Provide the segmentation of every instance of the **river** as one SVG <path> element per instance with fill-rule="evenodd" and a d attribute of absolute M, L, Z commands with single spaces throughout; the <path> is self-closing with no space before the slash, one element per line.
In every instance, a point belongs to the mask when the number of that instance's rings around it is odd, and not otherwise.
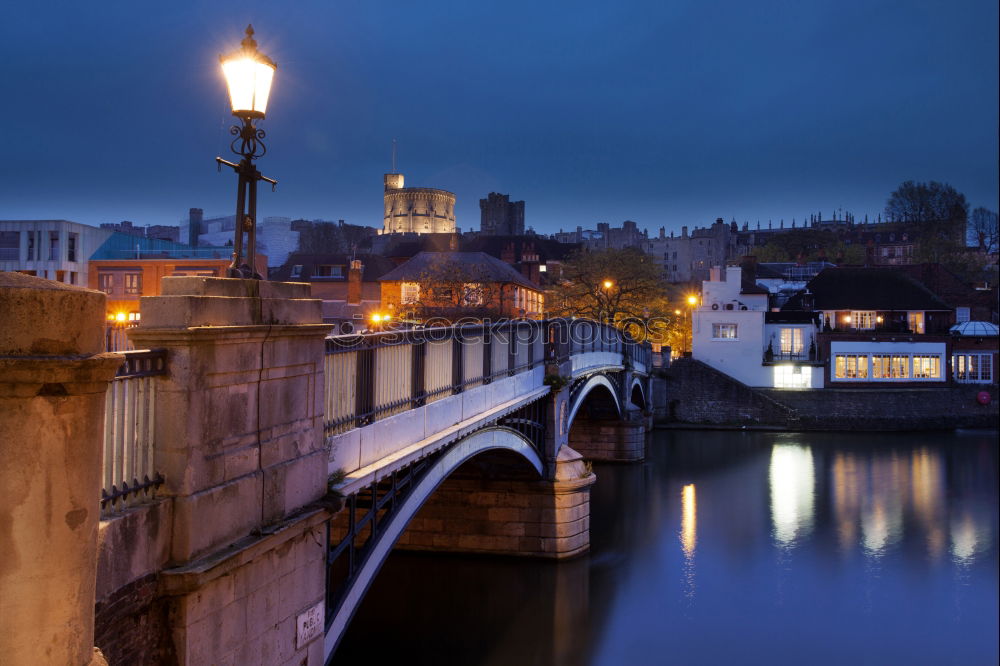
<path fill-rule="evenodd" d="M 435 554 L 394 553 L 380 572 L 338 650 L 335 663 L 596 666 L 662 664 L 994 664 L 998 663 L 998 461 L 996 432 L 857 434 L 831 433 L 752 433 L 709 431 L 655 431 L 651 436 L 645 463 L 628 465 L 594 464 L 598 478 L 591 495 L 591 553 L 565 563 Z"/>

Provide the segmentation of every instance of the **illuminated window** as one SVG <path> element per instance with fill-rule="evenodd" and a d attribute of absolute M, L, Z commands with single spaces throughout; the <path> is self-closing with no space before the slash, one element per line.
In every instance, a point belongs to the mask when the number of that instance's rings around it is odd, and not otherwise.
<path fill-rule="evenodd" d="M 462 305 L 467 306 L 477 306 L 482 305 L 484 300 L 483 293 L 483 285 L 479 283 L 464 283 L 463 286 Z"/>
<path fill-rule="evenodd" d="M 891 358 L 890 368 L 891 366 L 891 378 L 896 379 L 908 378 L 909 374 L 910 357 L 907 355 L 893 355 Z"/>
<path fill-rule="evenodd" d="M 936 355 L 914 355 L 912 358 L 912 376 L 916 379 L 938 379 L 941 377 L 940 370 L 940 357 Z"/>
<path fill-rule="evenodd" d="M 809 370 L 800 366 L 784 365 L 776 365 L 773 370 L 774 388 L 811 388 L 811 378 Z"/>
<path fill-rule="evenodd" d="M 909 312 L 907 318 L 909 331 L 918 334 L 922 334 L 925 332 L 924 317 L 924 312 Z"/>
<path fill-rule="evenodd" d="M 869 358 L 867 354 L 837 354 L 835 358 L 835 379 L 846 379 L 851 380 L 864 379 L 868 379 L 868 372 Z"/>
<path fill-rule="evenodd" d="M 782 354 L 801 354 L 803 350 L 803 330 L 800 328 L 782 328 L 780 331 L 780 350 Z"/>
<path fill-rule="evenodd" d="M 420 291 L 420 285 L 417 283 L 402 282 L 401 287 L 401 303 L 406 304 L 413 304 L 418 302 Z"/>
<path fill-rule="evenodd" d="M 872 330 L 875 328 L 876 320 L 876 312 L 872 311 L 852 311 L 851 313 L 850 326 L 859 330 Z"/>
<path fill-rule="evenodd" d="M 99 273 L 98 277 L 99 289 L 105 293 L 110 294 L 114 292 L 114 273 Z"/>
<path fill-rule="evenodd" d="M 141 273 L 126 273 L 124 276 L 124 293 L 130 295 L 137 295 L 142 293 L 142 277 Z"/>
<path fill-rule="evenodd" d="M 981 354 L 973 353 L 959 353 L 952 356 L 952 369 L 955 380 L 959 382 L 974 383 L 991 383 L 993 378 L 992 368 L 993 364 L 992 354 L 988 353 Z"/>
<path fill-rule="evenodd" d="M 737 324 L 723 323 L 725 324 L 712 324 L 712 338 L 716 340 L 737 340 Z"/>
<path fill-rule="evenodd" d="M 872 379 L 878 380 L 891 378 L 891 356 L 882 354 L 873 354 L 871 358 Z"/>

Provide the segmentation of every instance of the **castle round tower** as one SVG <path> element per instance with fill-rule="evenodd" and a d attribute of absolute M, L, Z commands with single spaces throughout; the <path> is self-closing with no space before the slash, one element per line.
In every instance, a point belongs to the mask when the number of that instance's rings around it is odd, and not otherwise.
<path fill-rule="evenodd" d="M 384 174 L 384 225 L 381 233 L 455 233 L 456 221 L 454 212 L 455 194 L 440 189 L 416 187 L 404 188 L 404 175 L 399 173 Z"/>

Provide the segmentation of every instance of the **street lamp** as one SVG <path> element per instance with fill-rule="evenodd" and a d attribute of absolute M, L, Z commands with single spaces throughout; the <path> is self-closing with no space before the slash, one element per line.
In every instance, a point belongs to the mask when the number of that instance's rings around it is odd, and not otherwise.
<path fill-rule="evenodd" d="M 266 153 L 266 147 L 263 142 L 266 133 L 253 125 L 254 119 L 264 119 L 274 73 L 277 66 L 271 59 L 258 51 L 252 26 L 248 25 L 240 48 L 225 56 L 220 56 L 220 62 L 226 81 L 233 115 L 242 120 L 242 125 L 233 125 L 229 133 L 235 137 L 231 144 L 232 152 L 243 157 L 238 164 L 216 157 L 219 168 L 224 164 L 232 168 L 238 175 L 238 186 L 234 246 L 231 264 L 227 270 L 227 277 L 261 279 L 254 269 L 255 251 L 257 181 L 263 180 L 271 184 L 273 190 L 277 181 L 264 177 L 252 162 Z M 243 239 L 245 233 L 247 237 L 246 261 L 243 252 Z"/>
<path fill-rule="evenodd" d="M 690 306 L 694 306 L 696 305 L 698 300 L 696 296 L 694 295 L 689 295 L 687 298 L 687 302 Z"/>

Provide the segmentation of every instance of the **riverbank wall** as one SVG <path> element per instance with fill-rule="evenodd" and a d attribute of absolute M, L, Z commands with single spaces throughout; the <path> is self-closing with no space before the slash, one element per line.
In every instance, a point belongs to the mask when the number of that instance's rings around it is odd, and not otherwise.
<path fill-rule="evenodd" d="M 695 425 L 725 427 L 761 427 L 796 430 L 885 431 L 926 430 L 948 430 L 960 428 L 997 428 L 1000 424 L 997 385 L 966 385 L 931 388 L 882 387 L 878 388 L 770 389 L 750 387 L 696 360 L 680 359 L 665 371 L 666 408 L 657 420 L 660 425 Z M 976 396 L 985 389 L 993 397 L 989 405 L 981 405 Z"/>

